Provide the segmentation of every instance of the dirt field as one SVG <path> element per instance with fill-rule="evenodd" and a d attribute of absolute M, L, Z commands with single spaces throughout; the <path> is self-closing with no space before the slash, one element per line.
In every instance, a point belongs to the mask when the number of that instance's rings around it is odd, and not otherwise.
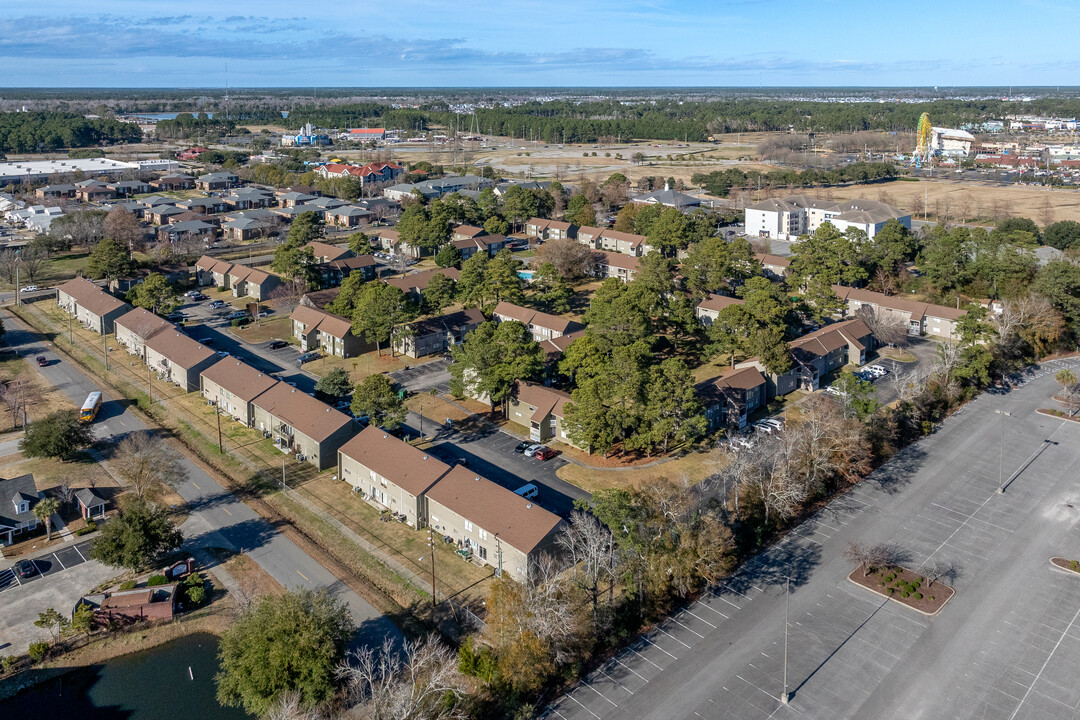
<path fill-rule="evenodd" d="M 856 186 L 823 190 L 823 194 L 839 199 L 861 197 L 883 200 L 915 214 L 917 219 L 922 219 L 922 202 L 925 194 L 930 219 L 946 217 L 954 221 L 963 216 L 967 221 L 1002 219 L 1017 216 L 1030 218 L 1040 225 L 1063 220 L 1080 220 L 1080 189 L 1053 189 L 1031 186 L 995 186 L 947 180 L 926 180 L 917 182 L 894 182 L 868 186 Z"/>

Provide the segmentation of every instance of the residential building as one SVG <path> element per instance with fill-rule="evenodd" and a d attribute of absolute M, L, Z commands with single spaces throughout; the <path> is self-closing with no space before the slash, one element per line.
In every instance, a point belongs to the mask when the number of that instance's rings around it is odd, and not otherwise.
<path fill-rule="evenodd" d="M 137 194 L 144 194 L 150 192 L 150 184 L 139 180 L 128 180 L 124 181 L 109 182 L 108 187 L 112 189 L 118 197 L 131 197 Z"/>
<path fill-rule="evenodd" d="M 506 240 L 505 236 L 499 235 L 486 235 L 481 237 L 452 240 L 451 243 L 460 253 L 463 261 L 467 260 L 478 252 L 484 253 L 493 258 L 506 244 Z"/>
<path fill-rule="evenodd" d="M 738 298 L 715 294 L 710 294 L 695 307 L 695 316 L 703 325 L 708 326 L 714 322 L 722 310 L 733 305 L 741 305 L 744 301 Z"/>
<path fill-rule="evenodd" d="M 866 324 L 857 317 L 828 325 L 787 343 L 793 361 L 791 369 L 782 375 L 769 374 L 759 359 L 753 358 L 737 364 L 736 368 L 755 367 L 763 372 L 768 380 L 768 397 L 782 396 L 799 389 L 810 391 L 819 389 L 822 377 L 849 364 L 858 366 L 865 363 L 868 353 L 873 347 L 873 336 Z"/>
<path fill-rule="evenodd" d="M 198 188 L 205 191 L 213 191 L 233 188 L 239 186 L 239 179 L 237 175 L 229 172 L 215 172 L 199 176 L 197 183 Z"/>
<path fill-rule="evenodd" d="M 269 233 L 274 228 L 271 224 L 265 221 L 253 218 L 241 217 L 227 218 L 223 225 L 223 236 L 229 239 L 241 241 L 257 238 Z"/>
<path fill-rule="evenodd" d="M 397 338 L 394 342 L 394 347 L 400 352 L 412 358 L 417 358 L 446 351 L 452 346 L 463 341 L 466 334 L 480 325 L 485 319 L 477 308 L 468 309 L 430 318 L 412 323 L 409 327 L 411 334 Z"/>
<path fill-rule="evenodd" d="M 78 277 L 57 287 L 57 304 L 68 313 L 74 315 L 77 322 L 89 329 L 100 334 L 107 334 L 113 332 L 115 320 L 131 310 L 132 306 L 107 293 L 92 282 L 84 278 Z"/>
<path fill-rule="evenodd" d="M 76 197 L 83 202 L 88 203 L 97 203 L 118 197 L 116 191 L 105 185 L 95 185 L 77 188 Z"/>
<path fill-rule="evenodd" d="M 186 392 L 191 392 L 200 388 L 200 373 L 210 367 L 218 358 L 215 352 L 178 330 L 170 330 L 152 334 L 145 342 L 145 363 L 158 375 L 159 379 L 174 383 Z"/>
<path fill-rule="evenodd" d="M 355 253 L 349 249 L 317 241 L 313 241 L 304 246 L 312 249 L 316 263 L 326 263 L 335 260 L 346 258 L 355 257 Z"/>
<path fill-rule="evenodd" d="M 463 224 L 461 224 L 452 229 L 452 233 L 451 240 L 465 240 L 472 239 L 487 235 L 487 232 L 481 227 Z"/>
<path fill-rule="evenodd" d="M 315 172 L 322 177 L 330 179 L 348 177 L 352 177 L 358 180 L 363 184 L 389 182 L 394 180 L 405 172 L 404 168 L 396 163 L 374 162 L 362 166 L 334 163 L 328 163 L 317 168 Z"/>
<path fill-rule="evenodd" d="M 786 278 L 789 272 L 790 262 L 790 258 L 764 253 L 755 253 L 755 258 L 761 263 L 765 276 L 772 280 L 782 280 Z"/>
<path fill-rule="evenodd" d="M 596 251 L 594 255 L 594 274 L 601 279 L 616 278 L 625 283 L 631 282 L 639 267 L 639 261 L 637 257 L 614 252 Z"/>
<path fill-rule="evenodd" d="M 370 281 L 375 279 L 377 272 L 377 265 L 373 255 L 365 255 L 357 257 L 349 257 L 320 264 L 314 267 L 320 274 L 320 286 L 323 288 L 339 286 L 351 273 L 359 271 L 365 281 Z"/>
<path fill-rule="evenodd" d="M 196 284 L 200 286 L 214 286 L 229 289 L 229 274 L 233 267 L 232 263 L 204 255 L 195 264 L 195 276 Z"/>
<path fill-rule="evenodd" d="M 351 332 L 351 323 L 347 318 L 299 303 L 290 316 L 292 323 L 292 333 L 300 342 L 301 349 L 306 352 L 318 349 L 330 355 L 344 358 L 355 357 L 366 350 L 366 344 Z"/>
<path fill-rule="evenodd" d="M 640 204 L 657 204 L 681 210 L 696 208 L 701 205 L 701 200 L 693 196 L 672 189 L 666 182 L 663 189 L 646 193 L 633 197 L 632 202 Z"/>
<path fill-rule="evenodd" d="M 325 220 L 326 224 L 336 227 L 343 227 L 347 228 L 360 226 L 364 221 L 371 216 L 371 211 L 364 208 L 349 205 L 345 205 L 340 207 L 325 210 Z"/>
<path fill-rule="evenodd" d="M 850 228 L 862 230 L 870 240 L 889 220 L 896 220 L 909 229 L 911 225 L 911 215 L 882 202 L 863 198 L 839 201 L 828 200 L 801 195 L 794 195 L 781 199 L 771 198 L 746 208 L 746 235 L 783 240 L 792 240 L 814 232 L 825 222 L 829 222 L 842 232 Z"/>
<path fill-rule="evenodd" d="M 76 193 L 77 188 L 72 184 L 54 184 L 35 189 L 35 196 L 39 198 L 74 198 Z"/>
<path fill-rule="evenodd" d="M 195 179 L 191 176 L 184 174 L 171 174 L 152 181 L 149 183 L 152 188 L 159 191 L 174 191 L 192 189 L 195 185 Z"/>
<path fill-rule="evenodd" d="M 592 249 L 619 253 L 641 258 L 652 249 L 648 244 L 646 236 L 589 226 L 578 228 L 576 236 L 578 242 Z"/>
<path fill-rule="evenodd" d="M 45 496 L 37 489 L 32 473 L 13 478 L 0 480 L 0 546 L 10 545 L 38 527 L 38 520 L 33 511 L 34 506 Z"/>
<path fill-rule="evenodd" d="M 564 405 L 571 400 L 570 394 L 540 384 L 527 381 L 517 381 L 508 403 L 507 419 L 528 429 L 530 439 L 535 442 L 543 443 L 555 440 L 578 448 L 571 438 L 564 419 Z"/>
<path fill-rule="evenodd" d="M 746 426 L 748 415 L 767 403 L 767 382 L 761 371 L 757 367 L 729 368 L 716 377 L 702 381 L 695 386 L 695 394 L 704 407 L 708 430 L 712 431 L 725 428 L 741 428 Z"/>
<path fill-rule="evenodd" d="M 129 353 L 136 355 L 145 360 L 145 346 L 148 339 L 157 333 L 176 329 L 172 324 L 144 308 L 139 307 L 131 310 L 116 319 L 114 324 L 115 336 L 116 341 L 127 349 Z"/>
<path fill-rule="evenodd" d="M 523 324 L 537 342 L 553 339 L 582 328 L 579 323 L 565 318 L 523 307 L 503 301 L 498 303 L 493 312 L 493 319 L 502 322 L 513 320 Z"/>
<path fill-rule="evenodd" d="M 316 199 L 316 196 L 309 194 L 296 191 L 286 193 L 277 195 L 277 200 L 280 206 L 286 208 L 306 204 Z"/>
<path fill-rule="evenodd" d="M 148 208 L 144 213 L 144 217 L 152 224 L 162 226 L 166 226 L 170 224 L 170 217 L 183 214 L 188 211 L 169 203 L 160 203 Z"/>
<path fill-rule="evenodd" d="M 276 275 L 266 271 L 252 267 L 237 264 L 232 266 L 229 272 L 229 281 L 228 285 L 232 290 L 233 296 L 238 298 L 250 297 L 258 301 L 266 300 L 272 290 L 280 285 L 280 278 Z"/>
<path fill-rule="evenodd" d="M 428 198 L 436 198 L 463 190 L 479 190 L 494 185 L 491 180 L 472 175 L 450 176 L 414 184 L 403 183 L 389 187 L 383 190 L 384 196 L 390 199 L 399 201 L 412 195 L 414 190 Z"/>
<path fill-rule="evenodd" d="M 901 319 L 907 326 L 909 335 L 926 335 L 946 339 L 956 339 L 960 336 L 957 330 L 957 321 L 966 314 L 966 310 L 917 301 L 900 296 L 889 296 L 878 292 L 835 285 L 831 288 L 846 304 L 845 314 L 855 314 L 862 307 L 869 307 L 877 314 L 884 313 L 893 315 Z"/>
<path fill-rule="evenodd" d="M 432 277 L 439 275 L 447 276 L 456 282 L 460 277 L 460 272 L 455 268 L 436 268 L 430 270 L 409 274 L 402 277 L 389 278 L 382 280 L 387 284 L 395 286 L 403 290 L 406 294 L 411 295 L 415 301 L 419 302 Z"/>
<path fill-rule="evenodd" d="M 232 357 L 225 357 L 204 370 L 200 376 L 200 391 L 202 396 L 222 412 L 249 427 L 254 425 L 254 413 L 253 400 L 279 381 Z"/>
<path fill-rule="evenodd" d="M 350 484 L 369 504 L 404 516 L 406 525 L 415 528 L 427 526 L 427 511 L 426 494 L 451 468 L 446 464 L 408 443 L 373 425 L 369 425 L 338 450 L 338 478 Z"/>
<path fill-rule="evenodd" d="M 271 206 L 275 201 L 273 194 L 265 189 L 250 187 L 236 188 L 222 200 L 231 210 L 242 210 L 266 208 Z"/>
<path fill-rule="evenodd" d="M 439 534 L 450 538 L 462 549 L 470 550 L 473 558 L 494 568 L 497 575 L 505 573 L 519 581 L 527 581 L 531 565 L 542 554 L 554 549 L 554 538 L 564 525 L 563 519 L 532 502 L 462 466 L 457 466 L 444 475 L 426 494 L 429 525 Z"/>
<path fill-rule="evenodd" d="M 192 219 L 162 226 L 158 228 L 157 235 L 159 240 L 173 242 L 207 236 L 212 236 L 216 233 L 217 227 L 202 220 Z"/>
<path fill-rule="evenodd" d="M 281 381 L 253 399 L 254 426 L 269 436 L 282 451 L 298 456 L 299 460 L 310 463 L 320 470 L 330 468 L 337 462 L 337 450 L 354 435 L 354 422 L 350 417 Z"/>
<path fill-rule="evenodd" d="M 525 222 L 525 235 L 530 238 L 541 240 L 548 240 L 572 238 L 577 236 L 578 227 L 572 223 L 534 217 Z"/>
<path fill-rule="evenodd" d="M 208 215 L 225 212 L 228 208 L 227 204 L 223 199 L 215 197 L 208 197 L 200 198 L 196 197 L 183 200 L 177 202 L 176 206 L 190 210 L 204 215 Z"/>

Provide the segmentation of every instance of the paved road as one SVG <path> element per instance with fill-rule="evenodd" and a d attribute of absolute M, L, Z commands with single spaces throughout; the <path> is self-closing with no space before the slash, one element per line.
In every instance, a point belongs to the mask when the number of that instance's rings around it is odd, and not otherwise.
<path fill-rule="evenodd" d="M 563 720 L 771 718 L 924 718 L 993 719 L 1074 718 L 1080 716 L 1080 690 L 1074 682 L 1080 667 L 1080 577 L 1050 567 L 1050 556 L 1080 557 L 1080 424 L 1036 414 L 1056 387 L 1052 374 L 1070 361 L 1041 367 L 1020 390 L 982 396 L 944 423 L 936 434 L 906 449 L 867 480 L 840 497 L 719 588 L 672 616 L 550 706 L 546 716 Z M 891 542 L 910 552 L 909 567 L 926 568 L 941 563 L 956 568 L 956 595 L 937 617 L 926 617 L 846 581 L 851 565 L 841 557 L 848 541 Z M 790 600 L 788 688 L 795 693 L 789 705 L 782 706 L 785 599 Z M 1008 485 L 999 495 L 999 451 Z M 1004 434 L 998 408 L 1010 412 Z M 785 597 L 784 582 L 791 577 L 791 594 Z"/>
<path fill-rule="evenodd" d="M 361 630 L 361 639 L 380 641 L 384 635 L 398 635 L 398 629 L 364 600 L 251 509 L 228 493 L 200 467 L 183 457 L 190 478 L 176 489 L 189 505 L 190 515 L 182 528 L 188 547 L 221 546 L 243 550 L 284 587 L 326 588 L 347 603 Z M 59 359 L 57 355 L 19 320 L 5 313 L 3 319 L 7 332 L 4 337 L 5 343 L 23 355 L 45 354 L 52 362 L 40 371 L 47 380 L 66 394 L 74 403 L 81 403 L 88 393 L 96 389 L 95 383 L 70 363 Z M 129 433 L 148 429 L 146 425 L 127 409 L 127 404 L 107 394 L 95 426 L 95 435 L 109 447 Z"/>

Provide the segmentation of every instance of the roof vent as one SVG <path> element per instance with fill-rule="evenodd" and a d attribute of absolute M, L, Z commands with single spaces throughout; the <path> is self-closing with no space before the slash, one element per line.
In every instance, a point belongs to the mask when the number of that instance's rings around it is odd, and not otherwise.
<path fill-rule="evenodd" d="M 477 482 L 481 479 L 480 476 L 475 476 L 474 481 L 478 481 Z"/>
<path fill-rule="evenodd" d="M 423 458 L 421 459 L 426 461 L 428 458 L 427 454 L 422 457 Z"/>
<path fill-rule="evenodd" d="M 532 503 L 527 503 L 526 507 L 527 509 L 531 509 L 532 507 Z"/>
<path fill-rule="evenodd" d="M 385 434 L 383 435 L 383 439 L 385 439 L 389 436 L 386 434 Z"/>

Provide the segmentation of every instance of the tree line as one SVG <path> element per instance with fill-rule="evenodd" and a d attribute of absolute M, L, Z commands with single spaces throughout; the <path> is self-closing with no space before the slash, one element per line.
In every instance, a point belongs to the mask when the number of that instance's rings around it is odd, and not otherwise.
<path fill-rule="evenodd" d="M 733 188 L 743 188 L 763 185 L 777 187 L 810 187 L 820 185 L 833 185 L 847 183 L 864 183 L 879 180 L 893 179 L 900 174 L 896 166 L 890 163 L 864 162 L 857 162 L 829 170 L 807 169 L 801 171 L 791 170 L 775 170 L 764 172 L 756 170 L 744 171 L 735 167 L 708 173 L 694 173 L 691 178 L 691 182 L 702 187 L 711 194 L 725 198 Z"/>
<path fill-rule="evenodd" d="M 106 144 L 140 142 L 143 134 L 136 124 L 118 121 L 111 118 L 87 118 L 79 114 L 60 112 L 0 112 L 0 153 L 20 153 L 51 152 L 67 148 L 78 148 Z"/>

